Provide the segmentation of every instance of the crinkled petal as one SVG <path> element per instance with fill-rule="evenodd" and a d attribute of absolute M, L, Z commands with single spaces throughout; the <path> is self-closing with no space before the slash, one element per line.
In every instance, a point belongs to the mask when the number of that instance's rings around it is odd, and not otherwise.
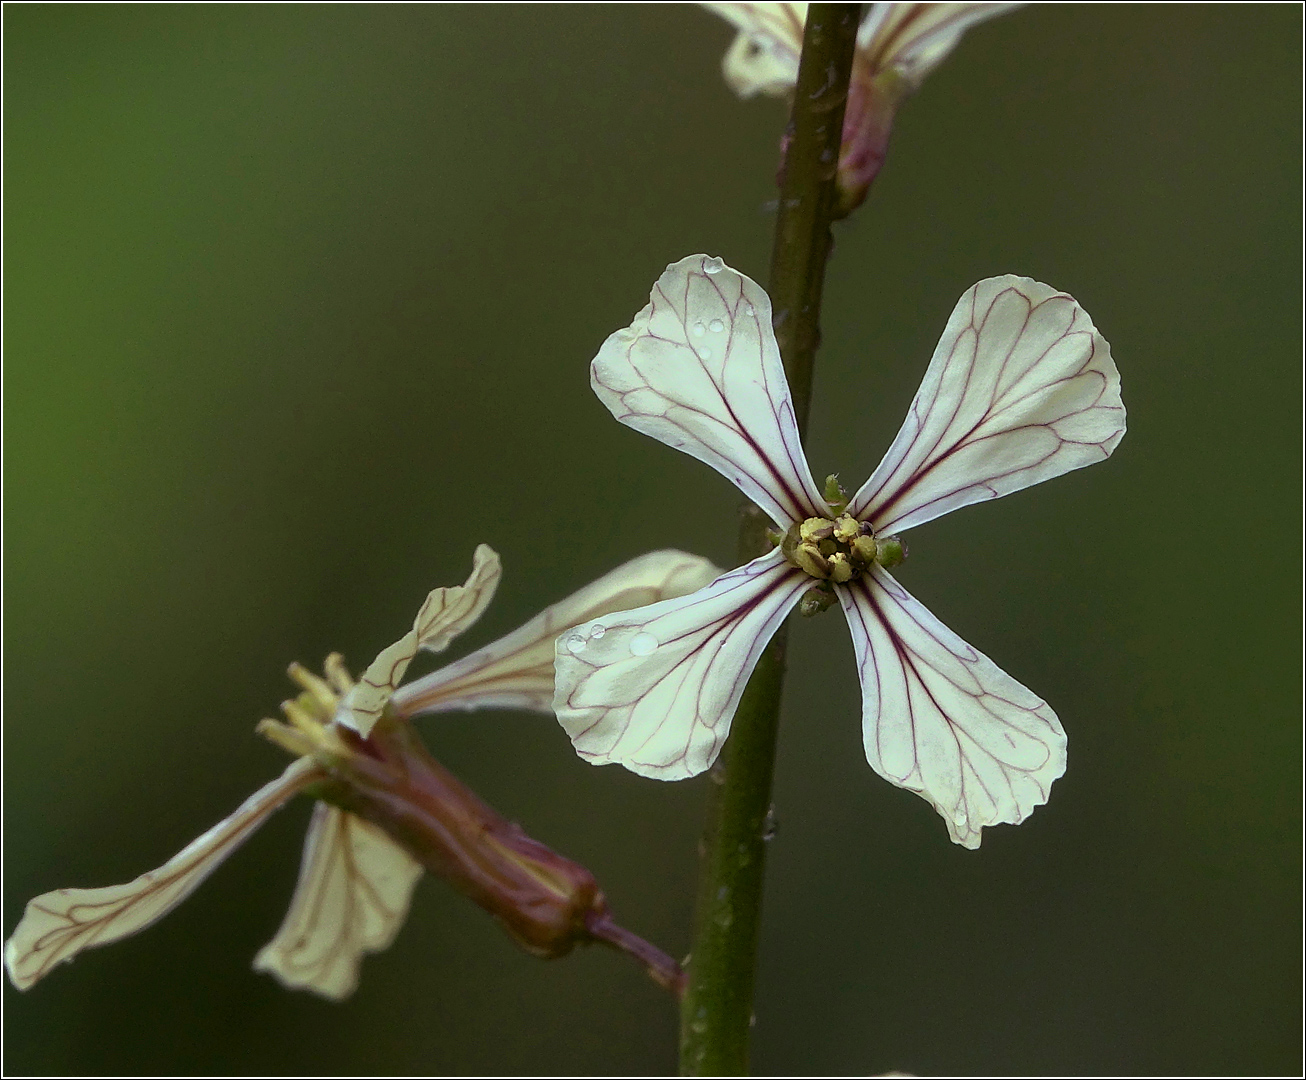
<path fill-rule="evenodd" d="M 886 456 L 852 501 L 849 511 L 881 532 L 903 531 L 969 504 L 998 497 L 1107 458 L 1125 434 L 1125 413 L 1120 394 L 1120 379 L 1108 346 L 1085 311 L 1070 296 L 1030 279 L 1011 275 L 983 280 L 965 293 L 954 310 L 903 425 Z"/>
<path fill-rule="evenodd" d="M 827 512 L 804 456 L 793 412 L 793 405 L 772 326 L 770 300 L 761 286 L 716 259 L 696 254 L 668 266 L 653 288 L 649 303 L 629 327 L 610 336 L 591 365 L 591 383 L 597 395 L 619 421 L 703 461 L 731 480 L 778 524 L 785 525 Z"/>
<path fill-rule="evenodd" d="M 697 591 L 722 572 L 708 560 L 676 550 L 661 550 L 633 559 L 546 610 L 517 630 L 454 663 L 399 688 L 391 701 L 400 718 L 458 709 L 515 708 L 553 713 L 555 640 L 562 631 L 615 611 L 623 611 Z"/>
<path fill-rule="evenodd" d="M 724 575 L 691 595 L 604 617 L 594 624 L 562 635 L 557 642 L 555 711 L 581 757 L 597 764 L 616 762 L 641 775 L 667 780 L 685 779 L 711 767 L 726 738 L 743 689 L 764 647 L 813 579 L 786 562 L 778 550 Z"/>
<path fill-rule="evenodd" d="M 858 51 L 874 73 L 894 68 L 915 90 L 924 79 L 956 46 L 966 30 L 978 23 L 1024 6 L 1020 3 L 874 3 L 869 5 L 858 32 Z"/>
<path fill-rule="evenodd" d="M 784 96 L 790 93 L 796 84 L 808 3 L 708 3 L 701 5 L 731 22 L 740 31 L 723 60 L 723 72 L 726 82 L 739 97 L 748 98 L 760 93 L 772 96 Z"/>
<path fill-rule="evenodd" d="M 125 884 L 93 889 L 65 888 L 41 895 L 28 902 L 23 918 L 4 947 L 4 961 L 11 981 L 18 989 L 28 989 L 58 964 L 71 960 L 85 948 L 104 945 L 143 930 L 177 906 L 238 847 L 275 810 L 319 775 L 317 767 L 306 758 L 293 762 L 278 779 L 261 788 L 228 817 L 203 834 L 166 863 Z"/>
<path fill-rule="evenodd" d="M 1052 782 L 1065 773 L 1066 737 L 1057 716 L 1047 704 L 946 627 L 881 568 L 873 567 L 870 574 L 837 589 L 852 635 L 863 693 L 863 739 L 868 762 L 882 777 L 927 799 L 944 819 L 954 842 L 971 849 L 979 846 L 982 826 L 1020 822 L 1047 799 Z"/>
<path fill-rule="evenodd" d="M 320 802 L 316 805 L 306 838 L 299 879 L 288 914 L 273 940 L 259 952 L 254 962 L 255 970 L 270 972 L 286 987 L 308 989 L 332 1000 L 344 1000 L 356 989 L 362 955 L 388 948 L 405 920 L 413 890 L 424 868 L 380 828 L 352 814 Z"/>
<path fill-rule="evenodd" d="M 428 595 L 410 631 L 401 639 L 382 651 L 363 674 L 356 686 L 344 696 L 336 719 L 367 737 L 419 649 L 440 653 L 455 638 L 477 621 L 492 598 L 500 580 L 501 566 L 499 555 L 483 543 L 475 551 L 473 571 L 464 585 L 435 589 Z"/>

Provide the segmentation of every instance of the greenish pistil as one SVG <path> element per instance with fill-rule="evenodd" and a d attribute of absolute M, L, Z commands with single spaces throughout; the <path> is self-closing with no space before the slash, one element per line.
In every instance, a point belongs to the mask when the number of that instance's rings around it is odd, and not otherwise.
<path fill-rule="evenodd" d="M 791 526 L 779 540 L 779 546 L 790 563 L 818 581 L 801 602 L 799 612 L 807 617 L 831 607 L 835 599 L 833 585 L 855 581 L 874 564 L 889 568 L 902 562 L 906 554 L 906 547 L 898 537 L 877 537 L 869 523 L 859 521 L 844 513 L 834 519 L 813 517 Z"/>

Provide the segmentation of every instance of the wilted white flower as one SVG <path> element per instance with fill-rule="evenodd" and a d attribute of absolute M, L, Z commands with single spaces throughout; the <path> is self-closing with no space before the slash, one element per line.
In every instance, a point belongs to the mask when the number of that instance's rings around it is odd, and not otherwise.
<path fill-rule="evenodd" d="M 1016 3 L 868 3 L 859 28 L 844 120 L 838 174 L 841 210 L 845 214 L 859 205 L 883 162 L 894 117 L 900 104 L 920 87 L 926 76 L 954 49 L 967 29 L 976 24 L 1024 5 Z M 804 3 L 706 3 L 702 5 L 732 23 L 739 31 L 722 64 L 726 83 L 743 99 L 761 94 L 784 97 L 790 95 L 796 85 L 808 4 Z"/>
<path fill-rule="evenodd" d="M 590 368 L 594 391 L 619 421 L 706 462 L 732 481 L 778 524 L 777 548 L 689 595 L 610 616 L 558 639 L 555 710 L 581 756 L 595 763 L 618 762 L 645 776 L 674 780 L 702 773 L 716 760 L 750 673 L 769 638 L 806 592 L 812 610 L 839 601 L 853 637 L 863 696 L 863 740 L 868 761 L 880 775 L 935 805 L 956 843 L 976 848 L 983 825 L 1020 821 L 1047 799 L 1051 783 L 1065 771 L 1065 734 L 1051 707 L 940 623 L 886 571 L 904 552 L 898 533 L 971 503 L 994 498 L 1108 457 L 1125 433 L 1125 414 L 1108 345 L 1073 298 L 1025 277 L 988 278 L 967 290 L 953 311 L 904 424 L 881 464 L 850 500 L 816 486 L 805 460 L 764 289 L 716 259 L 696 254 L 668 267 L 632 325 L 608 338 Z"/>
<path fill-rule="evenodd" d="M 160 867 L 122 885 L 93 889 L 60 889 L 34 898 L 4 949 L 4 962 L 13 985 L 24 990 L 87 947 L 107 944 L 144 929 L 179 904 L 268 817 L 294 795 L 329 779 L 319 759 L 359 760 L 357 732 L 367 736 L 388 705 L 397 720 L 443 710 L 506 707 L 552 711 L 554 639 L 561 630 L 615 610 L 694 591 L 720 572 L 708 561 L 676 551 L 659 551 L 634 559 L 535 617 L 513 633 L 404 687 L 395 689 L 418 648 L 438 653 L 479 618 L 498 586 L 501 570 L 498 554 L 483 544 L 476 549 L 472 574 L 464 585 L 431 591 L 409 633 L 381 653 L 356 684 L 337 655 L 327 658 L 325 681 L 294 664 L 289 673 L 304 693 L 281 706 L 290 724 L 265 719 L 259 730 L 300 756 L 274 781 Z M 255 957 L 254 968 L 272 973 L 284 984 L 341 1000 L 355 989 L 362 955 L 387 947 L 401 926 L 423 865 L 376 824 L 324 802 L 317 802 L 307 834 L 298 884 L 288 913 L 275 938 Z M 586 871 L 552 854 L 461 790 L 453 793 L 474 834 L 447 861 L 452 880 L 462 862 L 476 863 L 475 843 L 487 820 L 502 833 L 489 856 L 512 870 L 530 861 L 592 883 Z M 536 952 L 549 943 L 532 941 L 505 919 L 508 928 Z M 442 776 L 435 778 L 448 790 L 457 782 Z M 475 890 L 464 890 L 489 907 Z"/>

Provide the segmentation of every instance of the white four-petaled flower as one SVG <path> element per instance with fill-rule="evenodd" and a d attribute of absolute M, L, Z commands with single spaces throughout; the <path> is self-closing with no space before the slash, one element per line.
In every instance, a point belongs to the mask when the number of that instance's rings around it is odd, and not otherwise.
<path fill-rule="evenodd" d="M 1065 769 L 1065 734 L 1050 706 L 945 627 L 884 569 L 886 538 L 968 504 L 991 499 L 1106 458 L 1125 434 L 1125 414 L 1108 345 L 1073 298 L 1027 278 L 1004 276 L 981 281 L 962 296 L 947 324 L 906 420 L 881 464 L 843 508 L 830 506 L 811 477 L 800 441 L 765 290 L 718 259 L 695 255 L 669 266 L 631 326 L 610 336 L 591 365 L 592 386 L 617 419 L 709 464 L 736 484 L 786 535 L 775 551 L 727 573 L 694 594 L 605 617 L 558 639 L 555 710 L 581 756 L 597 764 L 616 762 L 647 776 L 675 781 L 710 768 L 724 742 L 745 684 L 765 644 L 806 591 L 834 590 L 852 634 L 863 693 L 863 741 L 868 762 L 881 776 L 934 804 L 956 843 L 976 848 L 983 825 L 1024 820 Z"/>
<path fill-rule="evenodd" d="M 87 947 L 107 944 L 146 928 L 178 905 L 277 809 L 297 793 L 325 778 L 312 757 L 316 746 L 330 750 L 337 723 L 367 735 L 388 703 L 399 718 L 450 710 L 502 707 L 551 712 L 553 689 L 553 641 L 561 630 L 612 611 L 694 591 L 720 571 L 706 560 L 677 551 L 658 551 L 636 558 L 551 607 L 514 632 L 454 663 L 400 688 L 398 684 L 419 648 L 438 653 L 479 618 L 496 591 L 501 572 L 499 556 L 485 544 L 476 549 L 472 574 L 464 585 L 431 591 L 409 633 L 381 653 L 356 684 L 337 655 L 328 659 L 326 681 L 293 664 L 290 673 L 305 693 L 282 706 L 293 725 L 267 720 L 279 742 L 304 755 L 227 817 L 160 867 L 122 885 L 91 889 L 61 889 L 33 898 L 3 952 L 10 981 L 24 990 Z M 388 947 L 402 924 L 422 866 L 378 826 L 324 802 L 316 803 L 308 831 L 298 884 L 288 913 L 275 937 L 255 958 L 254 968 L 272 973 L 288 987 L 309 989 L 334 1000 L 346 997 L 355 989 L 362 955 Z"/>
<path fill-rule="evenodd" d="M 868 76 L 892 69 L 910 82 L 913 91 L 956 46 L 967 28 L 1024 5 L 1017 3 L 876 3 L 867 4 L 857 34 L 857 60 L 866 66 Z M 808 3 L 705 2 L 700 5 L 723 17 L 739 30 L 723 61 L 723 74 L 728 84 L 740 97 L 788 95 L 796 85 Z"/>
<path fill-rule="evenodd" d="M 969 27 L 1024 5 L 1014 3 L 868 3 L 858 30 L 842 134 L 838 176 L 841 214 L 859 206 L 883 162 L 895 112 L 955 47 Z M 808 5 L 804 3 L 707 3 L 702 4 L 734 25 L 739 31 L 722 63 L 726 83 L 743 99 L 759 94 L 786 97 L 796 86 Z"/>

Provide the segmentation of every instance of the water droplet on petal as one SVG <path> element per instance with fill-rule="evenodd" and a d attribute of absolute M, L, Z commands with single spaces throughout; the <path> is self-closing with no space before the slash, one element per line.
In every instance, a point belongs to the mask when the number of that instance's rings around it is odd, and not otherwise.
<path fill-rule="evenodd" d="M 595 623 L 590 629 L 590 637 L 594 639 L 599 639 L 603 637 L 606 631 L 606 629 L 603 624 Z"/>
<path fill-rule="evenodd" d="M 568 637 L 566 643 L 568 649 L 574 654 L 578 654 L 585 648 L 586 640 L 581 634 L 575 633 Z"/>
<path fill-rule="evenodd" d="M 964 809 L 960 808 L 954 813 L 953 817 L 954 823 L 960 826 L 965 824 L 967 820 L 967 815 Z"/>
<path fill-rule="evenodd" d="M 658 647 L 659 643 L 653 635 L 642 631 L 630 640 L 629 649 L 632 655 L 639 656 L 651 655 Z"/>
<path fill-rule="evenodd" d="M 703 262 L 703 270 L 709 274 L 714 274 L 720 272 L 724 267 L 724 261 L 719 257 L 706 257 Z"/>
<path fill-rule="evenodd" d="M 718 319 L 713 319 L 709 324 L 709 328 L 712 332 L 717 333 L 724 331 L 724 323 Z"/>
<path fill-rule="evenodd" d="M 704 347 L 697 351 L 699 355 L 703 360 L 709 360 L 712 356 L 712 349 Z"/>
<path fill-rule="evenodd" d="M 703 323 L 700 321 L 693 324 L 692 331 L 695 336 L 703 336 L 706 331 Z"/>
<path fill-rule="evenodd" d="M 750 303 L 745 305 L 745 313 L 748 315 L 755 315 L 755 310 L 754 306 Z"/>

